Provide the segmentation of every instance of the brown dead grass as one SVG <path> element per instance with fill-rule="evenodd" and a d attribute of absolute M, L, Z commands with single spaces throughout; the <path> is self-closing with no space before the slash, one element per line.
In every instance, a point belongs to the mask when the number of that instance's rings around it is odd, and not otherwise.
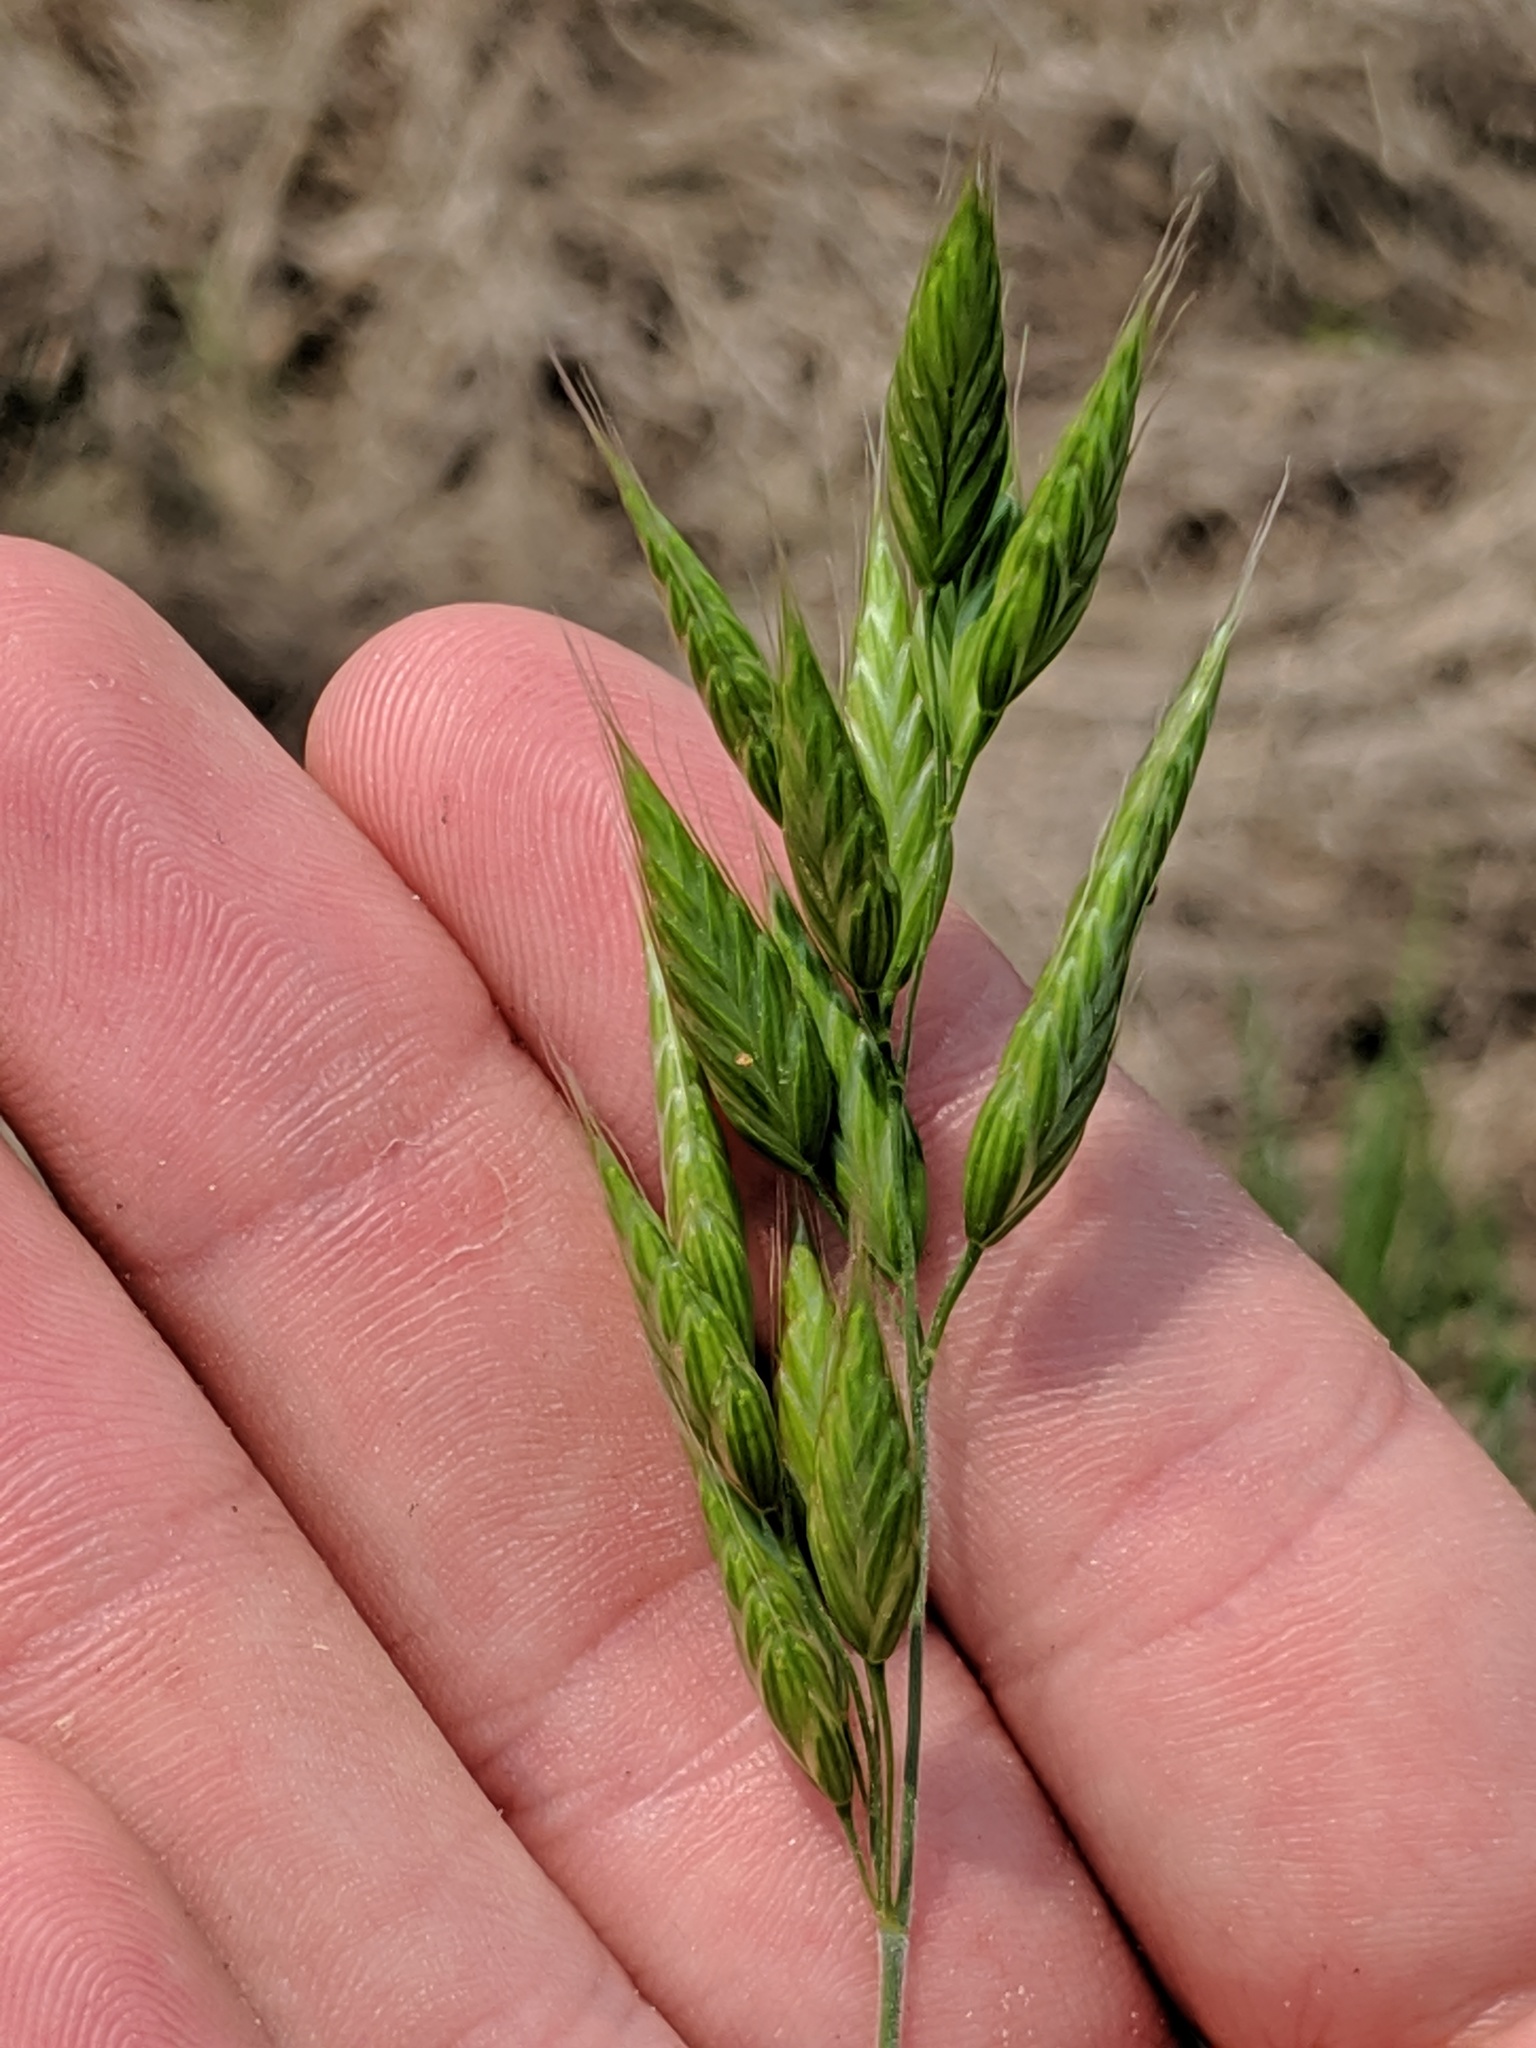
<path fill-rule="evenodd" d="M 1240 975 L 1259 988 L 1321 1176 L 1349 1044 L 1389 991 L 1409 904 L 1427 890 L 1443 905 L 1436 1089 L 1451 1113 L 1457 1174 L 1500 1193 L 1536 1292 L 1536 651 L 1536 17 L 1516 0 L 1285 0 L 751 7 L 728 0 L 310 0 L 209 8 L 184 0 L 31 0 L 12 9 L 0 79 L 0 341 L 6 368 L 0 467 L 8 524 L 82 549 L 150 596 L 291 742 L 324 675 L 368 632 L 422 603 L 488 596 L 557 608 L 667 658 L 655 611 L 611 494 L 549 369 L 550 351 L 592 376 L 653 488 L 738 590 L 770 589 L 781 548 L 825 630 L 846 603 L 866 490 L 866 447 L 910 279 L 956 169 L 983 136 L 997 159 L 1015 335 L 1030 330 L 1020 431 L 1041 454 L 1105 348 L 1178 190 L 1202 169 L 1215 174 L 1193 303 L 1168 351 L 1102 594 L 1077 644 L 1010 725 L 978 781 L 959 887 L 1026 969 L 1038 956 L 1115 786 L 1225 593 L 1257 511 L 1289 457 L 1294 477 L 1205 777 L 1146 942 L 1125 1057 L 1179 1115 L 1228 1144 L 1237 1086 L 1229 1003 Z"/>

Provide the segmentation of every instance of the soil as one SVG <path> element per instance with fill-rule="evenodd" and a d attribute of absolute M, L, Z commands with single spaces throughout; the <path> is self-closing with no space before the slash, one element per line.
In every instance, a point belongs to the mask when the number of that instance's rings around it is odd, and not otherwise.
<path fill-rule="evenodd" d="M 1536 16 L 1517 0 L 1312 0 L 746 6 L 731 0 L 328 0 L 216 11 L 187 0 L 32 0 L 15 8 L 0 93 L 0 491 L 6 523 L 95 557 L 159 605 L 291 745 L 330 669 L 369 632 L 418 605 L 481 596 L 552 607 L 670 661 L 664 629 L 611 493 L 550 363 L 590 376 L 650 485 L 736 592 L 772 594 L 782 554 L 828 647 L 848 606 L 868 486 L 868 446 L 912 274 L 973 149 L 995 161 L 1015 348 L 1028 332 L 1018 417 L 1027 475 L 1092 377 L 1181 188 L 1212 175 L 1190 302 L 1163 356 L 1101 592 L 1074 646 L 1013 715 L 975 782 L 956 888 L 1026 972 L 1037 963 L 1117 786 L 1229 591 L 1248 536 L 1288 462 L 1290 486 L 1232 669 L 1217 736 L 1144 939 L 1122 1058 L 1168 1107 L 1230 1156 L 1241 1120 L 1236 991 L 1256 992 L 1324 1240 L 1342 1094 L 1379 1042 L 1414 904 L 1425 906 L 1434 1093 L 1453 1181 L 1503 1214 L 1526 1300 L 1536 1300 L 1536 444 Z"/>

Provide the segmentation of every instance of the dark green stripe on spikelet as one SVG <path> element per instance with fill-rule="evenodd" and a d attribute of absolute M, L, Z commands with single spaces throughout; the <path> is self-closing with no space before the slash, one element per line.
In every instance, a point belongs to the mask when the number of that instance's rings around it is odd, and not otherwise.
<path fill-rule="evenodd" d="M 827 957 L 854 988 L 870 994 L 880 989 L 892 961 L 901 913 L 900 896 L 889 863 L 885 826 L 796 604 L 786 592 L 783 603 L 777 746 L 785 846 L 807 918 Z"/>
<path fill-rule="evenodd" d="M 770 1718 L 794 1758 L 836 1808 L 848 1811 L 860 1777 L 847 1721 L 854 1682 L 849 1659 L 837 1643 L 806 1568 L 763 1518 L 706 1472 L 699 1473 L 699 1486 L 707 1532 L 720 1572 L 741 1657 Z"/>
<path fill-rule="evenodd" d="M 724 1114 L 740 1133 L 781 1164 L 814 1184 L 824 1174 L 834 1114 L 833 1078 L 814 1022 L 796 995 L 777 947 L 622 739 L 616 743 L 625 800 L 636 838 L 641 879 L 653 942 L 678 1023 Z"/>
<path fill-rule="evenodd" d="M 686 655 L 690 673 L 720 737 L 759 802 L 777 822 L 780 808 L 774 737 L 776 718 L 774 678 L 750 631 L 738 617 L 726 593 L 679 530 L 656 507 L 634 469 L 592 408 L 576 395 L 580 411 L 608 467 L 665 604 L 671 626 Z"/>
<path fill-rule="evenodd" d="M 1009 472 L 1010 444 L 1002 317 L 1002 290 L 992 206 L 978 176 L 971 177 L 946 230 L 930 256 L 914 293 L 885 411 L 889 508 L 897 539 L 919 589 L 927 590 L 958 577 L 977 549 Z"/>
<path fill-rule="evenodd" d="M 1031 1000 L 1003 1052 L 996 1081 L 981 1107 L 967 1152 L 963 1208 L 968 1239 L 979 1247 L 993 1244 L 1008 1233 L 1049 1191 L 1071 1159 L 1106 1077 L 1134 939 L 1188 796 L 1212 721 L 1243 593 L 1243 587 L 1166 713 L 1104 832 Z"/>

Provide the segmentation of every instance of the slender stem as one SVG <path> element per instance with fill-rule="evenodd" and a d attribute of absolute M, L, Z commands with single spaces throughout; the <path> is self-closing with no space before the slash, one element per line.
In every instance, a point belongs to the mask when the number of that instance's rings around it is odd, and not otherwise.
<path fill-rule="evenodd" d="M 854 1693 L 868 1776 L 866 1805 L 869 1839 L 869 1860 L 875 1889 L 871 1894 L 877 1914 L 883 1913 L 889 1897 L 887 1874 L 890 1855 L 891 1795 L 889 1787 L 894 1765 L 888 1734 L 872 1717 L 864 1694 L 856 1679 Z M 866 1666 L 872 1695 L 874 1691 L 875 1668 Z"/>
<path fill-rule="evenodd" d="M 850 1807 L 838 1808 L 838 1816 L 855 1862 L 866 1895 L 878 1917 L 882 1911 L 882 1901 L 876 1890 L 864 1844 L 860 1841 Z"/>
<path fill-rule="evenodd" d="M 882 1921 L 879 1932 L 880 1964 L 880 1983 L 877 2048 L 900 2048 L 905 1975 L 910 1936 L 905 1925 L 892 1925 Z"/>
<path fill-rule="evenodd" d="M 882 1817 L 884 1855 L 879 1877 L 883 1898 L 888 1905 L 895 1899 L 896 1813 L 896 1755 L 885 1666 L 869 1666 L 870 1683 L 878 1726 L 880 1750 L 883 1762 Z"/>
<path fill-rule="evenodd" d="M 928 1389 L 937 1352 L 951 1314 L 980 1259 L 981 1248 L 968 1242 L 942 1291 L 925 1339 L 917 1305 L 915 1280 L 906 1283 L 901 1318 L 906 1344 L 911 1429 L 920 1500 L 919 1572 L 909 1637 L 908 1682 L 899 1833 L 899 1853 L 890 1922 L 881 1924 L 881 1987 L 879 2048 L 899 2048 L 904 1981 L 912 1913 L 923 1702 L 925 1632 L 931 1532 L 928 1478 Z"/>
<path fill-rule="evenodd" d="M 925 1390 L 950 1316 L 966 1286 L 974 1273 L 982 1255 L 982 1247 L 968 1241 L 960 1259 L 946 1281 L 935 1309 L 926 1340 L 921 1346 L 913 1389 L 914 1397 L 919 1386 Z M 920 1468 L 922 1476 L 926 1483 L 926 1469 Z"/>

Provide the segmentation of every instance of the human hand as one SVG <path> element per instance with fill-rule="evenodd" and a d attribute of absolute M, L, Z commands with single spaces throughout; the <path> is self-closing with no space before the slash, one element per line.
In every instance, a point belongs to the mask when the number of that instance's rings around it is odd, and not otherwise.
<path fill-rule="evenodd" d="M 865 2038 L 876 1967 L 866 1908 L 834 1819 L 777 1746 L 738 1667 L 682 1456 L 649 1365 L 582 1139 L 549 1072 L 569 1073 L 642 1171 L 655 1168 L 638 939 L 611 770 L 570 650 L 582 645 L 622 724 L 728 857 L 757 858 L 737 781 L 691 695 L 623 651 L 527 613 L 465 606 L 405 621 L 349 661 L 316 712 L 306 778 L 147 610 L 96 571 L 32 543 L 0 547 L 0 1099 L 76 1226 L 0 1160 L 0 2039 L 18 2048 L 118 2042 L 128 2013 L 154 2042 L 742 2048 Z M 1536 1519 L 1350 1307 L 1128 1083 L 1114 1082 L 1062 1187 L 984 1265 L 955 1321 L 934 1393 L 935 1615 L 910 2017 L 913 2048 L 1165 2042 L 1169 2022 L 1103 1895 L 1213 2042 L 1383 2048 L 1536 2043 Z M 914 1096 L 934 1180 L 935 1246 L 954 1234 L 962 1140 L 1021 996 L 1000 957 L 958 917 L 938 943 L 925 985 Z M 1466 2033 L 1499 2006 L 1504 2032 Z"/>

